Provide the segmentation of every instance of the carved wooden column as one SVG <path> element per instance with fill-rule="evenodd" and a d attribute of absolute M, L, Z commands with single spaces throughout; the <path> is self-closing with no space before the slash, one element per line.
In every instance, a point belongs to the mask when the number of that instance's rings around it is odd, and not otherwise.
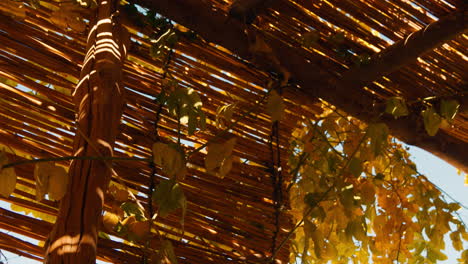
<path fill-rule="evenodd" d="M 122 81 L 122 68 L 129 42 L 129 35 L 119 22 L 118 0 L 98 0 L 95 20 L 90 22 L 90 30 L 87 42 L 87 51 L 79 82 L 73 95 L 75 104 L 77 129 L 74 140 L 74 156 L 113 156 L 113 150 L 124 105 L 124 89 Z M 61 202 L 57 222 L 46 244 L 45 263 L 55 264 L 60 263 L 95 264 L 97 248 L 98 223 L 104 201 L 104 195 L 111 177 L 111 171 L 104 161 L 98 160 L 73 160 L 69 172 L 70 182 L 67 193 Z"/>

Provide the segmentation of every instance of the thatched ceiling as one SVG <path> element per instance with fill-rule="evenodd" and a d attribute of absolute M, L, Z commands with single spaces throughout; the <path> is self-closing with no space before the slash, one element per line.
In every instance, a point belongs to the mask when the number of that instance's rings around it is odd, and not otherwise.
<path fill-rule="evenodd" d="M 372 120 L 387 98 L 398 95 L 409 101 L 413 115 L 402 121 L 386 120 L 396 136 L 462 165 L 468 158 L 462 154 L 468 143 L 468 112 L 466 107 L 467 67 L 466 3 L 455 0 L 433 1 L 419 0 L 377 1 L 367 0 L 293 1 L 271 1 L 252 26 L 261 29 L 277 54 L 279 60 L 291 74 L 291 86 L 284 90 L 287 116 L 281 124 L 280 143 L 283 150 L 283 167 L 287 167 L 288 136 L 303 116 L 311 117 L 322 111 L 316 103 L 319 96 L 367 121 Z M 263 100 L 270 75 L 268 66 L 252 59 L 242 23 L 226 17 L 229 1 L 207 0 L 154 1 L 136 0 L 144 8 L 153 8 L 163 15 L 194 30 L 202 37 L 195 40 L 181 39 L 177 45 L 168 69 L 181 85 L 193 88 L 201 95 L 209 121 L 207 130 L 183 138 L 188 150 L 204 143 L 217 132 L 214 122 L 217 107 L 235 102 L 240 110 L 234 114 L 234 119 L 254 108 L 254 113 L 241 120 L 232 132 L 238 136 L 235 154 L 241 160 L 223 180 L 202 171 L 204 152 L 199 152 L 190 159 L 189 174 L 182 182 L 189 204 L 185 224 L 185 232 L 182 236 L 178 215 L 160 219 L 160 229 L 183 239 L 177 243 L 176 253 L 182 263 L 242 263 L 261 259 L 268 255 L 276 229 L 272 200 L 273 186 L 269 175 L 265 170 L 269 155 L 270 122 L 263 108 L 255 109 L 258 102 Z M 58 15 L 59 3 L 51 0 L 43 1 L 37 9 L 30 6 L 29 1 L 20 2 L 10 1 L 0 3 L 0 143 L 15 151 L 10 160 L 71 155 L 74 126 L 74 113 L 71 94 L 78 80 L 85 52 L 86 28 L 81 32 L 60 27 L 53 23 L 53 17 Z M 126 106 L 117 143 L 117 156 L 150 157 L 157 106 L 154 99 L 161 89 L 163 61 L 149 56 L 148 27 L 139 28 L 129 19 L 127 25 L 132 31 L 132 44 L 125 67 Z M 453 14 L 457 22 L 442 39 L 433 41 L 422 54 L 415 52 L 417 59 L 396 62 L 394 67 L 366 74 L 366 65 L 354 66 L 355 59 L 373 56 L 437 20 Z M 444 129 L 434 137 L 426 137 L 420 121 L 414 120 L 423 106 L 422 98 L 454 98 L 461 102 L 461 109 L 452 126 Z M 49 201 L 36 202 L 30 190 L 34 189 L 33 164 L 15 168 L 20 180 L 12 197 L 2 200 L 51 216 L 57 215 L 57 203 Z M 33 215 L 25 216 L 9 209 L 0 209 L 0 227 L 41 241 L 46 240 L 52 224 Z M 143 202 L 148 188 L 150 169 L 144 162 L 117 162 L 116 171 Z M 116 263 L 137 263 L 142 250 L 134 246 L 100 238 L 98 257 Z M 0 232 L 0 248 L 40 260 L 42 256 L 42 248 Z M 163 111 L 159 130 L 163 137 L 177 137 L 177 121 Z M 292 225 L 287 214 L 281 214 L 278 239 L 282 239 Z M 330 35 L 344 37 L 340 45 L 349 53 L 341 54 L 329 40 Z M 317 31 L 318 40 L 309 46 L 303 45 L 303 36 Z M 284 263 L 288 261 L 288 250 L 285 246 L 278 256 Z M 352 77 L 367 75 L 372 78 L 355 81 Z M 83 17 L 90 17 L 91 11 L 81 10 Z M 354 75 L 346 75 L 350 68 L 356 71 Z M 375 67 L 382 67 L 375 55 Z M 110 196 L 106 204 L 110 208 L 113 202 Z"/>

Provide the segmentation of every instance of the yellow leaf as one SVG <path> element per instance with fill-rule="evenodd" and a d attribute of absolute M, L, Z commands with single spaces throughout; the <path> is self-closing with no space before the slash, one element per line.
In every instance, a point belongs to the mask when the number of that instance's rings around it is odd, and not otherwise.
<path fill-rule="evenodd" d="M 115 214 L 107 212 L 104 213 L 102 221 L 103 221 L 103 225 L 106 231 L 108 232 L 112 232 L 119 221 L 119 217 Z"/>
<path fill-rule="evenodd" d="M 36 181 L 36 200 L 41 201 L 45 194 L 49 194 L 49 198 L 53 200 L 58 200 L 62 199 L 66 192 L 68 183 L 68 174 L 66 170 L 62 166 L 57 166 L 52 162 L 38 162 L 35 166 L 34 173 L 34 177 Z"/>
<path fill-rule="evenodd" d="M 452 240 L 452 244 L 455 250 L 460 251 L 463 249 L 463 244 L 460 237 L 460 233 L 458 232 L 452 232 L 450 235 L 450 239 Z"/>
<path fill-rule="evenodd" d="M 363 203 L 367 205 L 373 203 L 375 200 L 375 188 L 373 184 L 371 182 L 367 181 L 365 183 L 360 186 L 361 194 L 361 196 Z"/>
<path fill-rule="evenodd" d="M 271 91 L 267 102 L 266 109 L 267 113 L 271 116 L 272 122 L 278 121 L 282 119 L 284 115 L 285 106 L 282 97 L 274 90 L 272 91 Z"/>
<path fill-rule="evenodd" d="M 5 197 L 9 197 L 11 193 L 15 190 L 16 184 L 16 174 L 14 170 L 14 168 L 2 168 L 2 166 L 9 163 L 8 159 L 4 151 L 0 152 L 0 195 L 1 195 Z"/>
<path fill-rule="evenodd" d="M 53 166 L 49 173 L 50 176 L 49 181 L 48 194 L 50 199 L 55 200 L 61 200 L 65 194 L 67 190 L 68 182 L 68 175 L 66 171 L 63 167 L 59 166 Z"/>

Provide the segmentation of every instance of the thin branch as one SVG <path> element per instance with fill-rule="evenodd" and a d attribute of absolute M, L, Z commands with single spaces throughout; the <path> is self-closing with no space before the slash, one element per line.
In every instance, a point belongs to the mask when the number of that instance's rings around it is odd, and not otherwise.
<path fill-rule="evenodd" d="M 397 264 L 399 264 L 399 258 L 401 247 L 402 235 L 402 231 L 403 223 L 401 223 L 399 230 L 400 237 L 398 245 L 398 249 L 396 259 Z"/>

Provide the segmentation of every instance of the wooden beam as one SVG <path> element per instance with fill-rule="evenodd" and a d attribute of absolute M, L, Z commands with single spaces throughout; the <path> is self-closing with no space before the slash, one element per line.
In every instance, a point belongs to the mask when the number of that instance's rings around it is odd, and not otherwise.
<path fill-rule="evenodd" d="M 81 72 L 80 80 L 73 94 L 73 99 L 75 106 L 77 131 L 74 139 L 73 156 L 112 156 L 124 104 L 124 90 L 122 78 L 122 66 L 128 49 L 129 37 L 128 33 L 121 25 L 119 17 L 116 12 L 119 5 L 119 0 L 99 0 L 95 16 L 92 20 L 87 45 L 87 52 Z M 70 182 L 65 196 L 60 203 L 58 218 L 46 244 L 47 249 L 44 263 L 81 264 L 94 264 L 96 260 L 99 222 L 104 202 L 104 198 L 111 176 L 111 170 L 104 161 L 96 160 L 73 160 L 69 170 Z"/>
<path fill-rule="evenodd" d="M 306 60 L 299 50 L 273 38 L 269 38 L 268 42 L 281 64 L 289 71 L 296 82 L 300 85 L 303 92 L 310 97 L 320 97 L 331 103 L 350 114 L 366 122 L 374 121 L 383 109 L 376 109 L 375 104 L 379 99 L 362 89 L 366 85 L 389 73 L 393 72 L 414 61 L 420 56 L 458 35 L 466 29 L 466 3 L 460 9 L 423 29 L 410 35 L 406 38 L 374 56 L 369 64 L 358 68 L 351 69 L 337 78 L 333 72 L 328 72 L 326 65 L 330 62 L 324 61 L 311 62 Z M 223 46 L 244 59 L 249 59 L 253 56 L 249 51 L 249 42 L 247 36 L 244 32 L 246 25 L 234 19 L 228 19 L 226 13 L 207 4 L 196 0 L 160 0 L 156 1 L 142 0 L 134 0 L 133 2 L 152 9 L 165 16 L 195 31 L 208 41 Z M 468 149 L 468 143 L 459 140 L 442 131 L 433 137 L 428 136 L 421 127 L 421 119 L 419 113 L 412 113 L 407 117 L 398 119 L 386 118 L 382 119 L 389 127 L 392 135 L 409 144 L 425 149 L 459 168 L 468 171 L 468 156 L 464 150 Z M 264 69 L 269 69 L 264 65 L 258 65 Z"/>

